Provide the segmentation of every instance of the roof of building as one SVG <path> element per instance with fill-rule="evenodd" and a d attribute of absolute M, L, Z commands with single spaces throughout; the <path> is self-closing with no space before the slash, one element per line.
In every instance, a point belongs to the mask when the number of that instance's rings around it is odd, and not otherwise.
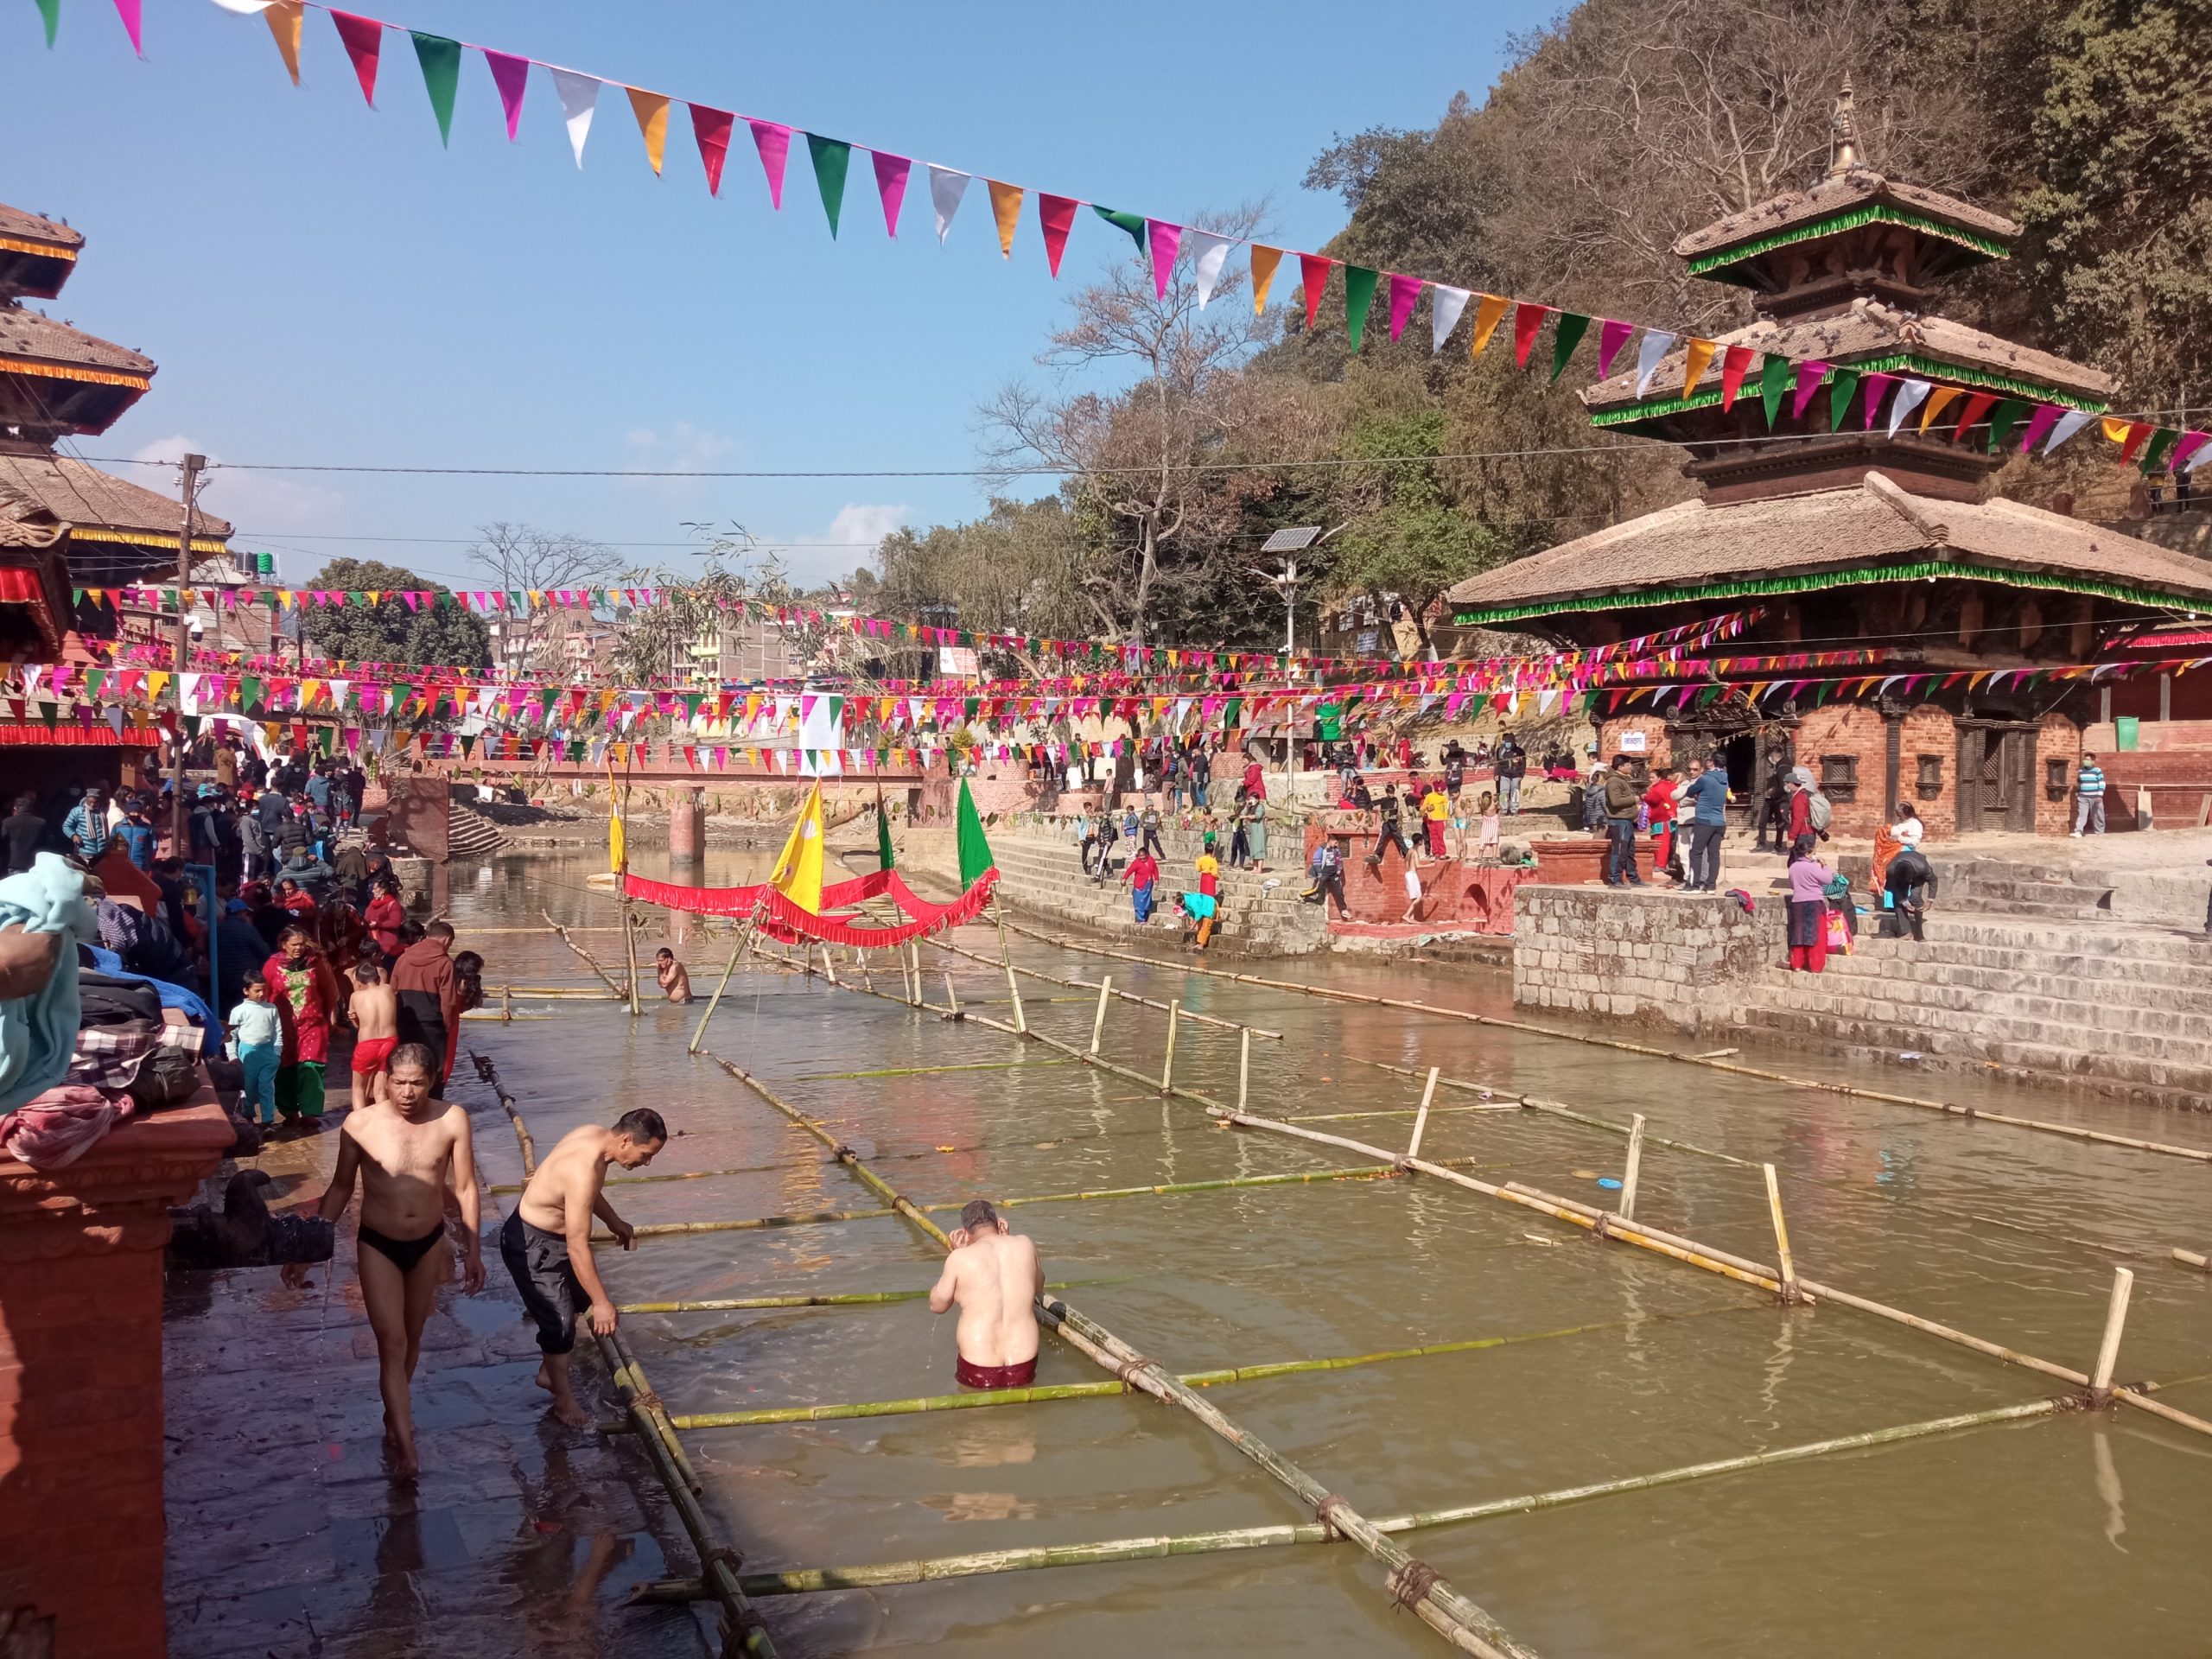
<path fill-rule="evenodd" d="M 67 532 L 65 526 L 33 524 L 0 516 L 0 550 L 39 550 L 52 546 Z"/>
<path fill-rule="evenodd" d="M 157 368 L 152 359 L 79 330 L 70 325 L 19 305 L 0 304 L 0 354 L 79 365 L 140 377 L 150 377 Z"/>
<path fill-rule="evenodd" d="M 1912 494 L 1880 473 L 1868 473 L 1858 486 L 1715 505 L 1694 499 L 1580 537 L 1461 582 L 1447 596 L 1461 626 L 1557 613 L 1769 592 L 1801 591 L 1945 574 L 2110 597 L 2130 602 L 2212 611 L 2212 565 L 2104 528 L 1999 498 L 1979 503 L 1945 501 Z"/>
<path fill-rule="evenodd" d="M 0 203 L 0 237 L 45 244 L 73 251 L 82 248 L 84 238 L 82 233 L 67 225 Z"/>
<path fill-rule="evenodd" d="M 1972 242 L 2007 243 L 2021 235 L 2022 226 L 2005 217 L 1932 188 L 1888 177 L 1867 168 L 1856 167 L 1823 178 L 1806 189 L 1780 194 L 1681 236 L 1672 246 L 1676 256 L 1697 264 L 1699 257 L 1856 210 L 1888 208 L 1969 232 Z"/>
<path fill-rule="evenodd" d="M 181 507 L 175 499 L 107 474 L 82 461 L 46 453 L 0 453 L 0 518 L 30 524 L 67 524 L 79 535 L 89 530 L 106 529 L 166 537 L 174 549 Z M 196 509 L 194 524 L 194 538 L 220 541 L 233 533 L 230 523 Z"/>
<path fill-rule="evenodd" d="M 2104 407 L 2113 387 L 2108 375 L 2057 356 L 2021 346 L 1941 316 L 1912 314 L 1872 298 L 1861 297 L 1836 315 L 1783 321 L 1763 318 L 1714 339 L 1720 346 L 1741 345 L 1797 361 L 1823 361 L 1863 372 L 1876 370 L 1974 384 L 2035 398 L 2053 391 L 2097 410 Z M 1688 348 L 1684 345 L 1663 357 L 1644 398 L 1636 396 L 1637 372 L 1632 365 L 1584 391 L 1585 404 L 1599 416 L 1652 404 L 1657 415 L 1681 406 Z M 1718 402 L 1723 357 L 1716 352 L 1690 402 Z M 1756 397 L 1755 380 L 1745 388 Z"/>

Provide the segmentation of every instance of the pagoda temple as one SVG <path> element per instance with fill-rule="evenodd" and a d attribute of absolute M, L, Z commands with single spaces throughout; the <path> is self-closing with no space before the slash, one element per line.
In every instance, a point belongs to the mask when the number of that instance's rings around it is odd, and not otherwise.
<path fill-rule="evenodd" d="M 1581 645 L 1608 643 L 1725 613 L 1751 610 L 1757 620 L 1726 651 L 1770 663 L 1822 652 L 1854 652 L 1857 668 L 1716 674 L 1693 695 L 1600 694 L 1600 747 L 1648 760 L 1719 752 L 1743 799 L 1754 800 L 1776 765 L 1808 766 L 1823 781 L 1841 832 L 1867 836 L 1895 802 L 1915 804 L 1933 836 L 1993 829 L 2063 833 L 2086 728 L 2112 718 L 2113 686 L 2051 671 L 2107 660 L 2139 632 L 2212 610 L 2212 565 L 2082 520 L 1989 494 L 1988 481 L 2037 408 L 2101 415 L 2112 391 L 2102 373 L 1945 318 L 1932 309 L 1946 278 L 2007 254 L 2021 227 L 1986 208 L 1872 171 L 1859 156 L 1847 85 L 1838 105 L 1833 165 L 1822 179 L 1683 236 L 1673 246 L 1694 276 L 1748 289 L 1757 317 L 1713 342 L 1715 371 L 1732 347 L 1815 369 L 1789 388 L 1800 417 L 1777 420 L 1758 382 L 1726 387 L 1717 371 L 1688 386 L 1688 346 L 1675 348 L 1651 374 L 1618 373 L 1582 393 L 1594 426 L 1681 445 L 1700 495 L 1462 582 L 1447 598 L 1458 626 L 1513 625 Z"/>
<path fill-rule="evenodd" d="M 100 635 L 112 635 L 118 623 L 113 609 L 79 602 L 84 589 L 175 580 L 183 508 L 177 499 L 118 477 L 57 449 L 67 441 L 104 434 L 149 391 L 157 365 L 143 355 L 76 329 L 24 302 L 57 298 L 78 264 L 85 238 L 66 225 L 0 204 L 0 659 L 92 660 Z M 149 746 L 150 728 L 130 727 L 119 734 L 105 722 L 0 717 L 0 747 L 8 752 L 11 788 L 115 781 L 124 750 Z M 213 516 L 195 511 L 191 536 L 194 558 L 223 557 L 232 527 Z"/>

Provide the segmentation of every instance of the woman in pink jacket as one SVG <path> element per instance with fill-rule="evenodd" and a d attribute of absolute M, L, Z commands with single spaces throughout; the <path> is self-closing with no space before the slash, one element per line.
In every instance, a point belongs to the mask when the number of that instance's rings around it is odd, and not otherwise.
<path fill-rule="evenodd" d="M 1792 844 L 1788 871 L 1789 896 L 1787 906 L 1790 969 L 1817 973 L 1823 971 L 1827 954 L 1827 929 L 1829 907 L 1824 891 L 1835 874 L 1814 855 L 1815 837 L 1802 834 Z"/>

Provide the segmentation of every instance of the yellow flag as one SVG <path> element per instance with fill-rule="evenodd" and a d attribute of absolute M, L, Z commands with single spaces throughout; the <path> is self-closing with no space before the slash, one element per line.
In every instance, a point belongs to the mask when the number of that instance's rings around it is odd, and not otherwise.
<path fill-rule="evenodd" d="M 1683 397 L 1689 397 L 1708 366 L 1717 349 L 1716 342 L 1709 340 L 1694 338 L 1688 342 Z"/>
<path fill-rule="evenodd" d="M 657 175 L 661 173 L 664 152 L 670 99 L 665 95 L 634 87 L 625 87 L 643 136 L 651 167 Z"/>
<path fill-rule="evenodd" d="M 622 746 L 611 746 L 607 760 L 607 769 L 610 812 L 608 836 L 610 868 L 614 874 L 620 874 L 626 872 L 626 838 L 622 810 L 622 796 L 616 785 L 613 749 Z"/>
<path fill-rule="evenodd" d="M 819 913 L 823 874 L 823 824 L 821 790 L 818 783 L 812 787 L 771 874 L 769 884 L 808 913 Z"/>
<path fill-rule="evenodd" d="M 1018 227 L 1021 206 L 1025 193 L 1022 188 L 987 179 L 988 189 L 996 224 L 1003 257 L 1010 258 L 1011 248 Z"/>
<path fill-rule="evenodd" d="M 1282 255 L 1282 250 L 1253 243 L 1249 251 L 1255 315 L 1264 314 L 1270 287 Z"/>
<path fill-rule="evenodd" d="M 295 86 L 300 86 L 300 54 L 304 17 L 304 6 L 301 0 L 276 0 L 263 14 Z"/>
<path fill-rule="evenodd" d="M 2108 441 L 2117 444 L 2125 444 L 2128 440 L 2132 423 L 2126 419 L 2107 416 L 2101 419 L 2100 423 L 2103 434 Z"/>
<path fill-rule="evenodd" d="M 1470 357 L 1479 356 L 1486 346 L 1492 334 L 1512 303 L 1508 298 L 1483 293 L 1478 297 L 1477 317 L 1471 343 Z"/>

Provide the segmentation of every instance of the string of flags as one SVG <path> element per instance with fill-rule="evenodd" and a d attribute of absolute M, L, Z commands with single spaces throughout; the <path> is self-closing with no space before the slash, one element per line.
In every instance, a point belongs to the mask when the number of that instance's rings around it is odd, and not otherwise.
<path fill-rule="evenodd" d="M 855 149 L 865 150 L 887 235 L 896 238 L 918 167 L 938 242 L 945 240 L 979 176 L 1002 257 L 1008 259 L 1031 198 L 1051 274 L 1056 278 L 1081 210 L 1131 238 L 1164 297 L 1179 259 L 1188 258 L 1202 309 L 1221 284 L 1232 250 L 1244 250 L 1255 312 L 1263 312 L 1287 257 L 1294 252 L 1306 328 L 1316 327 L 1327 288 L 1341 290 L 1349 346 L 1357 353 L 1378 303 L 1392 342 L 1411 327 L 1424 294 L 1429 298 L 1432 352 L 1440 353 L 1465 320 L 1469 355 L 1480 356 L 1502 327 L 1510 336 L 1516 366 L 1527 368 L 1548 324 L 1551 378 L 1556 381 L 1593 333 L 1599 378 L 1608 378 L 1633 340 L 1637 399 L 1644 399 L 1679 347 L 1681 400 L 1715 401 L 1729 410 L 1748 383 L 1755 385 L 1770 430 L 1786 401 L 1793 420 L 1803 421 L 1823 385 L 1831 429 L 1840 429 L 1856 401 L 1864 430 L 1883 419 L 1892 437 L 1917 413 L 1917 432 L 1926 435 L 1945 415 L 1955 444 L 1980 430 L 1988 450 L 2050 454 L 2093 423 L 2143 472 L 2192 470 L 2212 456 L 2212 433 L 2104 416 L 2101 404 L 2028 398 L 1963 383 L 1786 357 L 1755 348 L 1344 261 L 988 177 L 560 66 L 304 0 L 214 0 L 226 11 L 264 18 L 294 85 L 301 83 L 307 12 L 327 15 L 365 100 L 374 106 L 389 35 L 403 35 L 410 45 L 442 143 L 449 144 L 466 53 L 483 58 L 511 143 L 518 138 L 533 69 L 551 89 L 579 168 L 605 91 L 619 90 L 635 120 L 652 171 L 663 174 L 675 105 L 685 110 L 710 195 L 720 196 L 731 148 L 750 140 L 772 209 L 781 210 L 792 155 L 802 145 L 833 238 L 840 232 Z M 134 48 L 142 52 L 142 0 L 115 0 Z M 52 47 L 60 0 L 38 0 Z"/>

